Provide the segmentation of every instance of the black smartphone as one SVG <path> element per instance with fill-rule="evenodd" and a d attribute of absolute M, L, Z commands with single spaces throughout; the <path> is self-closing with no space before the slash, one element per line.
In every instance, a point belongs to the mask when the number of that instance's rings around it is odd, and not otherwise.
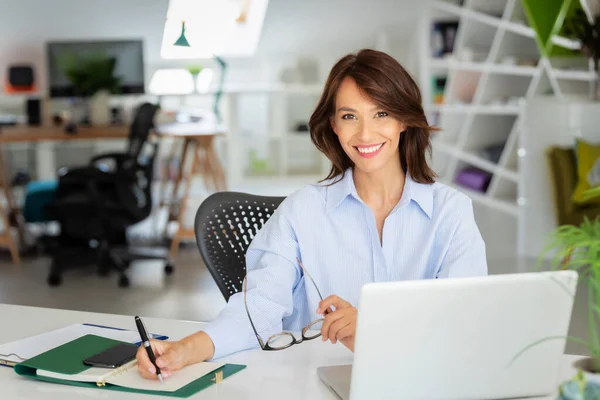
<path fill-rule="evenodd" d="M 138 350 L 138 346 L 134 344 L 123 343 L 116 345 L 105 350 L 84 360 L 84 364 L 95 367 L 106 368 L 117 368 L 134 359 Z"/>

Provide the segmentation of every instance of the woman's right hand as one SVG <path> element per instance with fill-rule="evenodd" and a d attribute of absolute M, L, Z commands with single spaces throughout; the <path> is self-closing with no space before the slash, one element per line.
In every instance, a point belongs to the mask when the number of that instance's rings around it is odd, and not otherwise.
<path fill-rule="evenodd" d="M 185 345 L 179 341 L 174 341 L 170 342 L 158 340 L 150 340 L 151 345 L 156 359 L 156 363 L 160 370 L 163 378 L 167 378 L 175 371 L 182 368 L 188 364 L 185 356 L 186 352 Z M 141 345 L 136 353 L 136 358 L 138 362 L 138 370 L 141 376 L 148 379 L 158 379 L 155 368 L 149 358 L 146 349 Z"/>
<path fill-rule="evenodd" d="M 212 358 L 214 354 L 214 344 L 208 335 L 204 331 L 200 331 L 178 341 L 164 341 L 151 339 L 150 341 L 156 360 L 157 365 L 161 372 L 162 378 L 167 378 L 174 372 L 188 365 L 204 361 Z M 138 364 L 138 370 L 141 376 L 148 379 L 158 379 L 155 368 L 152 364 L 144 347 L 140 346 L 137 352 L 136 357 Z"/>

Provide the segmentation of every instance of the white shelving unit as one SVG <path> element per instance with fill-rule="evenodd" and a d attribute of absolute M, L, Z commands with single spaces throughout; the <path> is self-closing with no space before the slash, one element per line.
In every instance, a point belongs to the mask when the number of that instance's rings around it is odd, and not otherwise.
<path fill-rule="evenodd" d="M 520 0 L 438 0 L 433 3 L 423 27 L 421 49 L 420 77 L 425 109 L 430 121 L 443 130 L 434 136 L 432 164 L 441 182 L 457 187 L 477 202 L 515 217 L 519 217 L 519 206 L 523 204 L 518 188 L 522 184 L 519 169 L 519 138 L 523 132 L 526 102 L 537 95 L 552 93 L 559 98 L 577 93 L 586 93 L 595 76 L 589 65 L 578 60 L 551 60 L 542 56 L 536 42 L 534 30 L 529 26 Z M 438 58 L 434 57 L 432 45 L 432 29 L 434 22 L 454 21 L 458 24 L 452 52 Z M 478 191 L 457 184 L 456 179 L 464 167 L 475 168 L 488 174 L 489 184 L 485 190 Z M 579 49 L 579 42 L 556 36 L 551 39 L 556 45 L 570 49 Z M 435 77 L 446 79 L 441 103 L 434 94 L 433 81 Z M 494 144 L 501 150 L 499 158 L 486 158 L 481 151 Z"/>
<path fill-rule="evenodd" d="M 278 178 L 294 181 L 313 182 L 324 178 L 329 171 L 330 164 L 326 157 L 317 150 L 312 143 L 308 131 L 297 131 L 295 124 L 308 124 L 308 118 L 316 105 L 323 89 L 323 85 L 283 85 L 275 84 L 262 87 L 246 87 L 227 91 L 224 96 L 224 100 L 227 116 L 225 122 L 228 128 L 227 137 L 222 141 L 219 152 L 226 165 L 226 169 L 228 185 L 234 187 L 241 184 L 259 183 Z M 240 125 L 240 103 L 248 93 L 256 93 L 262 95 L 267 105 L 265 131 L 249 133 Z M 267 163 L 269 171 L 255 171 L 251 170 L 250 155 L 251 149 L 263 150 L 261 159 Z"/>

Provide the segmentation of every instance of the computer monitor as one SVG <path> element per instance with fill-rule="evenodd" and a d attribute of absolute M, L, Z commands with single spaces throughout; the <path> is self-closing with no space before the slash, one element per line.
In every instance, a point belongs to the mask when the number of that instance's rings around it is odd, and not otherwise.
<path fill-rule="evenodd" d="M 112 94 L 145 94 L 143 40 L 106 40 L 104 41 L 72 41 L 48 42 L 46 46 L 47 54 L 48 90 L 50 97 L 71 97 L 77 94 L 73 85 L 65 72 L 65 59 L 74 57 L 78 60 L 86 60 L 97 56 L 115 59 L 116 63 L 113 76 L 119 77 L 118 90 L 114 90 Z"/>

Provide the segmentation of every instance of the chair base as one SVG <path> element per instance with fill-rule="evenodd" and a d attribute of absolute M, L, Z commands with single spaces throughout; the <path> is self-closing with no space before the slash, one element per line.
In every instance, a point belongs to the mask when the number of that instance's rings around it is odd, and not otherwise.
<path fill-rule="evenodd" d="M 126 274 L 127 269 L 133 261 L 144 260 L 160 260 L 166 262 L 164 271 L 166 275 L 171 275 L 174 270 L 174 265 L 170 262 L 167 249 L 120 246 L 110 246 L 105 243 L 101 243 L 98 247 L 67 248 L 63 247 L 56 249 L 54 253 L 49 274 L 46 282 L 51 286 L 60 286 L 62 283 L 62 273 L 67 269 L 77 266 L 93 264 L 97 265 L 97 273 L 101 276 L 107 276 L 113 271 L 118 272 L 119 276 L 118 286 L 127 288 L 130 284 L 129 279 Z"/>

